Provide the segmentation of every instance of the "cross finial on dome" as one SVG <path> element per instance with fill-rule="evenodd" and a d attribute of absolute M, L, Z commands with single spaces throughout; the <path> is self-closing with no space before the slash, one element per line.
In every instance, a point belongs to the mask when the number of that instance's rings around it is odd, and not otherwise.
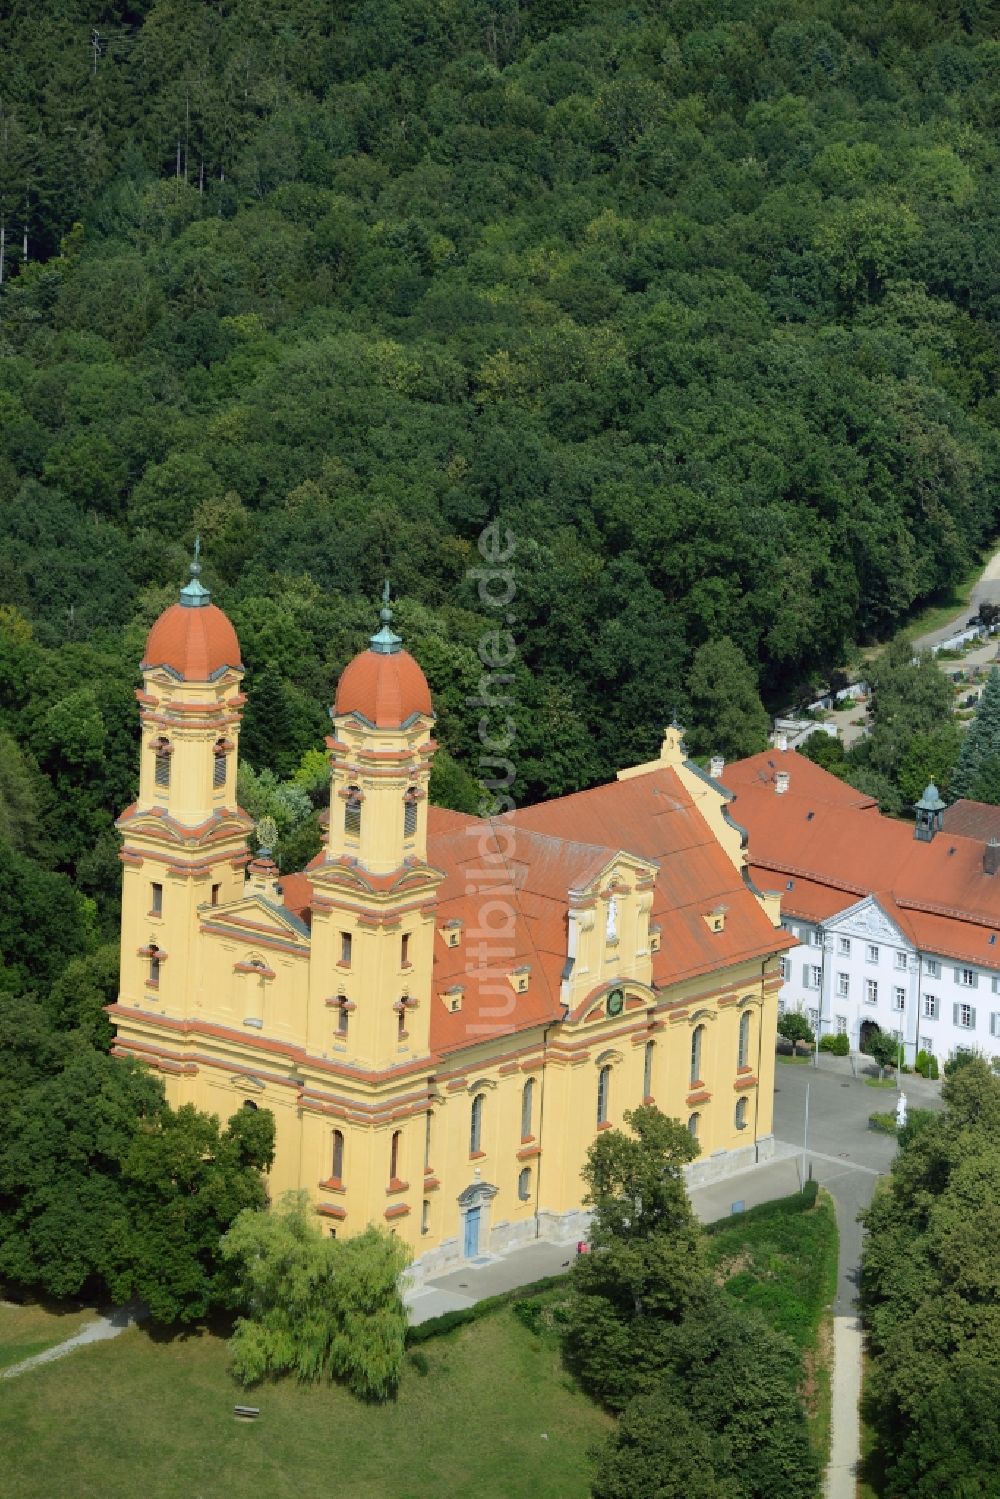
<path fill-rule="evenodd" d="M 190 581 L 180 591 L 180 604 L 185 607 L 205 607 L 212 601 L 210 591 L 201 584 L 200 579 L 201 568 L 200 557 L 201 546 L 199 533 L 195 538 L 193 559 L 190 565 Z"/>
<path fill-rule="evenodd" d="M 380 614 L 380 629 L 370 639 L 370 648 L 378 654 L 393 654 L 399 651 L 402 643 L 400 638 L 392 629 L 393 612 L 389 605 L 390 589 L 389 579 L 385 579 L 382 596 L 383 604 Z"/>

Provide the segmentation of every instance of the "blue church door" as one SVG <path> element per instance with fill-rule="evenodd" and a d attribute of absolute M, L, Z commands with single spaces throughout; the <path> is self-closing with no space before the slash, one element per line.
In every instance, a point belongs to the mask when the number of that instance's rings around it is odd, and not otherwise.
<path fill-rule="evenodd" d="M 479 1249 L 479 1237 L 481 1208 L 478 1206 L 468 1209 L 465 1215 L 464 1232 L 464 1254 L 467 1259 L 477 1256 Z"/>

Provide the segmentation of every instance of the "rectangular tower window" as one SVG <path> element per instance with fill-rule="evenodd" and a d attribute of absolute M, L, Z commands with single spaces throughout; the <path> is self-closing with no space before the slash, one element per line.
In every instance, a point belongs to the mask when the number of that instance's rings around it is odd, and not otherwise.
<path fill-rule="evenodd" d="M 161 883 L 155 882 L 151 882 L 151 896 L 150 915 L 162 915 L 163 903 L 163 887 Z"/>
<path fill-rule="evenodd" d="M 346 965 L 350 965 L 352 957 L 352 934 L 349 932 L 341 932 L 341 951 L 340 962 Z"/>
<path fill-rule="evenodd" d="M 211 906 L 218 906 L 220 902 L 221 890 L 221 884 L 216 883 L 211 886 Z"/>
<path fill-rule="evenodd" d="M 417 828 L 417 805 L 415 801 L 407 799 L 404 804 L 404 838 L 411 838 L 415 836 Z"/>
<path fill-rule="evenodd" d="M 214 758 L 213 771 L 213 789 L 219 789 L 225 786 L 227 765 L 225 752 L 216 750 Z"/>
<path fill-rule="evenodd" d="M 337 1034 L 340 1039 L 346 1038 L 348 1034 L 349 1024 L 349 1013 L 345 1005 L 343 1005 L 339 1008 L 337 1020 Z"/>
<path fill-rule="evenodd" d="M 401 962 L 402 966 L 409 966 L 410 961 L 409 956 L 410 934 L 406 933 L 401 936 Z"/>
<path fill-rule="evenodd" d="M 349 836 L 359 836 L 361 831 L 361 797 L 358 787 L 350 787 L 348 791 L 348 795 L 345 804 L 345 819 L 344 824 L 345 834 Z"/>
<path fill-rule="evenodd" d="M 155 752 L 154 771 L 154 782 L 157 787 L 169 788 L 170 782 L 170 755 L 168 750 L 164 748 L 158 748 Z"/>

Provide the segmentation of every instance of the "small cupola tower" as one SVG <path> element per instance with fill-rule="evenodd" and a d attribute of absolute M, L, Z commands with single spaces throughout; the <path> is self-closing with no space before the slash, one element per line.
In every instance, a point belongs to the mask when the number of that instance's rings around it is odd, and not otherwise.
<path fill-rule="evenodd" d="M 917 840 L 930 842 L 941 828 L 943 811 L 946 805 L 935 786 L 932 782 L 927 787 L 919 801 L 915 804 L 916 822 L 914 835 Z"/>
<path fill-rule="evenodd" d="M 199 907 L 223 904 L 242 895 L 250 819 L 236 806 L 237 753 L 243 696 L 240 646 L 233 626 L 200 580 L 200 544 L 196 541 L 189 581 L 150 629 L 141 666 L 144 686 L 136 692 L 142 724 L 138 799 L 118 818 L 124 864 L 120 1003 L 177 1014 L 187 1013 L 198 989 L 193 967 Z"/>
<path fill-rule="evenodd" d="M 427 863 L 428 788 L 434 751 L 432 702 L 426 677 L 395 631 L 386 583 L 379 626 L 366 648 L 347 665 L 340 679 L 331 713 L 333 732 L 327 740 L 331 762 L 330 815 L 326 849 L 309 868 L 313 887 L 310 1016 L 310 1048 L 322 1054 L 330 1044 L 347 1052 L 352 1065 L 384 1069 L 427 1055 L 434 946 L 434 903 L 442 875 Z M 349 1014 L 349 1025 L 339 1039 L 331 1035 L 331 1009 Z"/>

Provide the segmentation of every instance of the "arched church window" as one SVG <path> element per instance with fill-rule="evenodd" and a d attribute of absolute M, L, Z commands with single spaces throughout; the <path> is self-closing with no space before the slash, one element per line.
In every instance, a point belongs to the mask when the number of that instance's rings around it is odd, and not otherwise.
<path fill-rule="evenodd" d="M 699 1024 L 692 1033 L 690 1067 L 690 1083 L 694 1083 L 700 1081 L 701 1076 L 702 1046 L 705 1026 Z"/>
<path fill-rule="evenodd" d="M 149 975 L 148 982 L 152 985 L 158 985 L 160 978 L 161 958 L 159 949 L 155 944 L 150 946 L 149 951 Z"/>
<path fill-rule="evenodd" d="M 390 1151 L 390 1181 L 394 1182 L 399 1179 L 400 1157 L 402 1132 L 397 1130 L 392 1133 Z"/>
<path fill-rule="evenodd" d="M 475 1155 L 481 1153 L 482 1145 L 482 1127 L 485 1095 L 481 1093 L 475 1096 L 472 1101 L 470 1119 L 470 1143 L 469 1147 L 470 1155 Z"/>
<path fill-rule="evenodd" d="M 744 1130 L 747 1126 L 747 1119 L 748 1103 L 746 1097 L 742 1097 L 736 1102 L 735 1113 L 735 1125 L 738 1130 Z"/>
<path fill-rule="evenodd" d="M 694 1139 L 698 1139 L 700 1124 L 700 1114 L 696 1112 L 690 1115 L 688 1120 L 687 1127 L 690 1134 Z"/>
<path fill-rule="evenodd" d="M 749 1011 L 744 1011 L 740 1017 L 738 1049 L 738 1066 L 742 1068 L 748 1065 L 750 1037 L 750 1031 L 751 1017 Z"/>
<path fill-rule="evenodd" d="M 521 1124 L 521 1133 L 522 1141 L 532 1137 L 534 1091 L 535 1087 L 534 1079 L 530 1078 L 525 1081 L 522 1091 Z"/>
<path fill-rule="evenodd" d="M 334 1129 L 332 1137 L 331 1179 L 339 1182 L 343 1180 L 344 1166 L 344 1136 L 342 1130 Z"/>
<path fill-rule="evenodd" d="M 600 1068 L 598 1075 L 597 1104 L 597 1125 L 605 1124 L 608 1120 L 609 1096 L 610 1088 L 611 1068 L 609 1064 Z"/>
<path fill-rule="evenodd" d="M 361 832 L 361 814 L 362 802 L 360 790 L 357 786 L 350 786 L 347 791 L 347 796 L 345 804 L 345 812 L 344 831 L 349 836 L 359 836 Z"/>
<path fill-rule="evenodd" d="M 644 1053 L 643 1098 L 652 1097 L 653 1064 L 655 1051 L 655 1044 L 652 1040 L 645 1044 Z"/>
<path fill-rule="evenodd" d="M 518 1199 L 523 1202 L 530 1200 L 531 1192 L 531 1171 L 529 1167 L 525 1167 L 520 1170 L 518 1177 Z"/>

